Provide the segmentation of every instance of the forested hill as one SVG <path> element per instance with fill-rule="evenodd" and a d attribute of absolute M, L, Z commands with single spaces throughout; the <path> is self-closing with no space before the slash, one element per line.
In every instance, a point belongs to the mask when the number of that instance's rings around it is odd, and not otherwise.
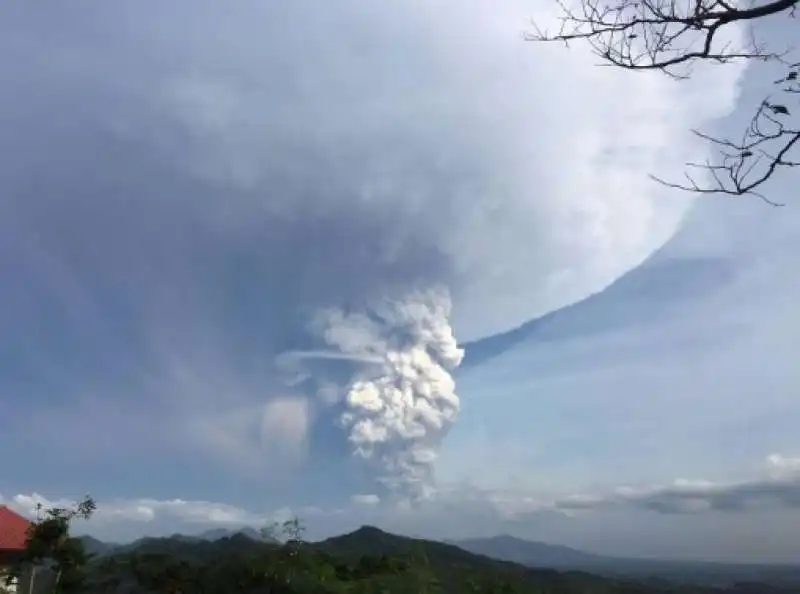
<path fill-rule="evenodd" d="M 760 584 L 741 584 L 726 589 L 675 584 L 654 580 L 636 582 L 597 576 L 582 572 L 536 569 L 471 553 L 451 544 L 400 537 L 374 528 L 364 527 L 352 533 L 317 543 L 279 545 L 258 541 L 240 533 L 214 541 L 182 538 L 146 539 L 137 545 L 96 557 L 90 565 L 87 593 L 229 594 L 235 592 L 254 594 L 321 594 L 350 593 L 391 594 L 444 593 L 619 594 L 794 594 L 796 590 Z"/>

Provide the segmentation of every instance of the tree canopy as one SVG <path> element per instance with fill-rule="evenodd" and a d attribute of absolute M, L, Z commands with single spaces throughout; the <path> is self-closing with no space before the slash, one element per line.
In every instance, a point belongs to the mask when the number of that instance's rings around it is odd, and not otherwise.
<path fill-rule="evenodd" d="M 37 505 L 37 518 L 30 526 L 25 550 L 19 562 L 10 575 L 8 581 L 17 580 L 25 568 L 45 566 L 53 572 L 53 594 L 64 594 L 83 591 L 86 574 L 86 568 L 89 558 L 80 539 L 70 536 L 71 522 L 76 519 L 89 520 L 96 509 L 96 502 L 88 496 L 71 507 L 55 507 L 45 510 L 41 504 Z"/>

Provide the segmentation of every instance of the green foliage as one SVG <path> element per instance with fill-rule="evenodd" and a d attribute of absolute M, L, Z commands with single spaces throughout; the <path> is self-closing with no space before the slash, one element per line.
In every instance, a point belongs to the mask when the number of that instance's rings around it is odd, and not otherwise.
<path fill-rule="evenodd" d="M 63 594 L 82 591 L 86 576 L 85 569 L 89 559 L 79 539 L 73 538 L 69 534 L 71 523 L 75 518 L 88 520 L 97 508 L 93 499 L 88 496 L 70 508 L 55 508 L 43 511 L 41 504 L 37 506 L 37 520 L 31 526 L 28 536 L 28 541 L 21 562 L 13 571 L 14 576 L 21 575 L 23 568 L 29 566 L 49 565 L 55 573 L 54 593 Z"/>
<path fill-rule="evenodd" d="M 367 526 L 353 533 L 318 543 L 303 542 L 304 527 L 297 518 L 266 527 L 260 532 L 265 539 L 260 542 L 240 534 L 212 542 L 181 538 L 145 539 L 136 546 L 96 559 L 87 558 L 80 541 L 69 536 L 70 522 L 76 518 L 89 519 L 97 508 L 89 497 L 74 507 L 49 510 L 32 527 L 24 563 L 51 562 L 57 574 L 54 594 L 77 592 L 84 594 L 232 594 L 455 594 L 470 593 L 493 594 L 726 594 L 788 594 L 791 590 L 782 590 L 761 584 L 743 584 L 728 590 L 671 584 L 659 581 L 641 583 L 604 578 L 582 573 L 534 569 L 469 553 L 453 545 L 395 536 Z"/>
<path fill-rule="evenodd" d="M 305 527 L 297 517 L 293 517 L 281 523 L 275 522 L 262 528 L 259 532 L 265 541 L 271 542 L 280 543 L 289 548 L 292 554 L 296 554 L 300 546 L 303 542 L 303 536 L 305 532 Z"/>
<path fill-rule="evenodd" d="M 282 524 L 269 527 L 261 532 L 272 539 L 268 542 L 258 542 L 240 534 L 212 542 L 176 538 L 150 539 L 137 548 L 96 560 L 84 591 L 89 594 L 114 592 L 180 594 L 455 594 L 470 593 L 493 594 L 732 594 L 788 594 L 791 590 L 782 591 L 760 584 L 728 590 L 678 585 L 656 581 L 641 583 L 598 577 L 584 573 L 534 569 L 469 553 L 452 545 L 391 535 L 374 528 L 364 528 L 351 534 L 318 543 L 302 542 L 299 522 L 290 521 L 290 528 L 285 532 Z"/>

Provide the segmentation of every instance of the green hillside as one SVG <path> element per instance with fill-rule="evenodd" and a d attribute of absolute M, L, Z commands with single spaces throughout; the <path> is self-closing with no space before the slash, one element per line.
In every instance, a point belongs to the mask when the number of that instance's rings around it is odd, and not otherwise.
<path fill-rule="evenodd" d="M 148 539 L 109 555 L 98 557 L 90 564 L 87 593 L 229 594 L 235 592 L 254 594 L 318 594 L 353 593 L 388 594 L 449 593 L 592 594 L 789 594 L 790 590 L 784 590 L 761 584 L 743 585 L 726 589 L 671 584 L 656 581 L 642 582 L 626 581 L 576 572 L 535 569 L 470 553 L 451 544 L 400 537 L 371 527 L 363 527 L 355 532 L 316 543 L 298 543 L 283 545 L 261 542 L 240 533 L 214 541 L 179 538 Z"/>

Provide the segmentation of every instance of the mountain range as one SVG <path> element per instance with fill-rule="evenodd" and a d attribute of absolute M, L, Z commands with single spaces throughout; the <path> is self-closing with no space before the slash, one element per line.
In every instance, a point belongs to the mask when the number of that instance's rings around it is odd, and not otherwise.
<path fill-rule="evenodd" d="M 659 578 L 677 582 L 723 586 L 739 582 L 755 582 L 791 584 L 800 588 L 800 565 L 772 564 L 741 564 L 680 560 L 618 557 L 594 554 L 566 547 L 522 540 L 511 536 L 504 535 L 496 537 L 449 541 L 453 544 L 472 553 L 533 567 L 583 571 L 611 577 L 648 578 Z"/>
<path fill-rule="evenodd" d="M 145 537 L 126 544 L 105 542 L 88 535 L 79 536 L 79 539 L 82 543 L 86 552 L 95 556 L 105 556 L 137 550 L 152 543 L 158 543 L 166 541 L 191 543 L 196 542 L 213 542 L 238 535 L 242 536 L 257 542 L 269 542 L 261 536 L 259 531 L 251 527 L 245 527 L 236 529 L 215 528 L 194 535 L 174 534 L 168 537 Z"/>
<path fill-rule="evenodd" d="M 611 578 L 643 580 L 648 579 L 661 579 L 677 583 L 725 587 L 741 582 L 755 582 L 800 588 L 800 565 L 729 564 L 706 562 L 627 558 L 599 555 L 562 546 L 524 540 L 507 535 L 442 542 L 410 538 L 391 534 L 371 526 L 365 526 L 353 532 L 314 543 L 308 543 L 311 547 L 341 556 L 356 558 L 365 555 L 395 555 L 418 549 L 423 551 L 426 556 L 448 564 L 461 565 L 472 565 L 499 561 L 532 568 L 565 571 L 578 571 Z M 89 536 L 80 537 L 87 552 L 99 557 L 141 552 L 154 553 L 172 553 L 184 547 L 193 545 L 206 547 L 225 541 L 236 547 L 243 548 L 265 542 L 258 531 L 252 528 L 232 529 L 214 529 L 194 535 L 177 534 L 164 538 L 143 538 L 128 544 L 106 543 Z"/>

